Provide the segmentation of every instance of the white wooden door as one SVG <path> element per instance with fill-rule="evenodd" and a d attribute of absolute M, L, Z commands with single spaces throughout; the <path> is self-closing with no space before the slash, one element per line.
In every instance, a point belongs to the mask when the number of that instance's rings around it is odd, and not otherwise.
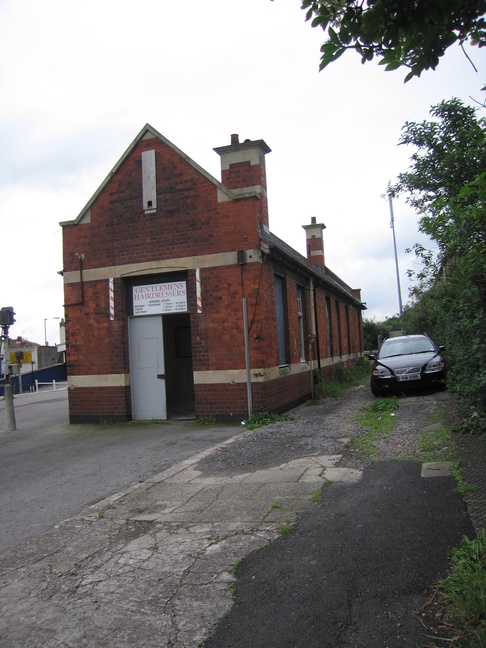
<path fill-rule="evenodd" d="M 156 316 L 130 317 L 129 324 L 130 372 L 132 404 L 132 416 L 134 420 L 160 420 L 167 419 L 165 369 L 163 339 L 163 327 L 162 316 Z"/>

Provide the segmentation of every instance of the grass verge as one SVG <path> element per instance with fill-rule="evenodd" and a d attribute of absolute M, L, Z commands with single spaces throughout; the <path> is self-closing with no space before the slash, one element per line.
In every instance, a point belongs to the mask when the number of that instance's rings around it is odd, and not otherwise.
<path fill-rule="evenodd" d="M 486 536 L 484 530 L 472 539 L 464 536 L 460 546 L 451 552 L 451 573 L 438 583 L 434 603 L 434 610 L 427 610 L 436 618 L 440 617 L 441 622 L 434 640 L 434 646 L 451 646 L 455 648 L 486 648 Z M 437 608 L 441 611 L 436 612 Z"/>

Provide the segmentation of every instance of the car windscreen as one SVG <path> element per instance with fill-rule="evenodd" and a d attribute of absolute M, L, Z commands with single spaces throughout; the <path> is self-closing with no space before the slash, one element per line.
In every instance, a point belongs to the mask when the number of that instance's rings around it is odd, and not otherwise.
<path fill-rule="evenodd" d="M 390 340 L 385 342 L 382 347 L 379 354 L 379 358 L 386 358 L 395 356 L 431 352 L 436 351 L 430 340 L 423 338 L 419 339 L 397 340 L 398 341 Z"/>

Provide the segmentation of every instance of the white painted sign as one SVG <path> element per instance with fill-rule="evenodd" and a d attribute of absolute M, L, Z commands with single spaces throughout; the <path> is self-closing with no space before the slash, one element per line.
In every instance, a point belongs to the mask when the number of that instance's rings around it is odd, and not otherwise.
<path fill-rule="evenodd" d="M 174 281 L 176 282 L 159 283 L 133 287 L 133 315 L 137 316 L 144 315 L 165 314 L 179 312 L 187 312 L 187 294 L 186 281 Z"/>

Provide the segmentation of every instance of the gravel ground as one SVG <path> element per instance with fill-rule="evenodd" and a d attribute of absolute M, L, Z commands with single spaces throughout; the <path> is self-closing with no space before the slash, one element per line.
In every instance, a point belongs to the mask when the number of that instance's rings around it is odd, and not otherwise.
<path fill-rule="evenodd" d="M 210 474 L 216 473 L 223 469 L 239 474 L 252 470 L 277 466 L 296 457 L 317 454 L 343 454 L 339 465 L 352 468 L 362 468 L 377 461 L 384 461 L 397 458 L 420 458 L 418 442 L 421 431 L 436 426 L 432 419 L 438 410 L 445 412 L 450 405 L 450 397 L 447 392 L 437 391 L 407 395 L 400 399 L 396 417 L 396 427 L 388 436 L 376 442 L 374 456 L 367 456 L 353 450 L 349 443 L 351 438 L 363 435 L 366 431 L 354 420 L 362 408 L 366 408 L 375 400 L 366 384 L 347 390 L 345 397 L 336 399 L 328 398 L 318 405 L 300 407 L 291 412 L 293 420 L 274 423 L 255 430 L 248 436 L 230 445 L 200 464 L 199 468 Z"/>

